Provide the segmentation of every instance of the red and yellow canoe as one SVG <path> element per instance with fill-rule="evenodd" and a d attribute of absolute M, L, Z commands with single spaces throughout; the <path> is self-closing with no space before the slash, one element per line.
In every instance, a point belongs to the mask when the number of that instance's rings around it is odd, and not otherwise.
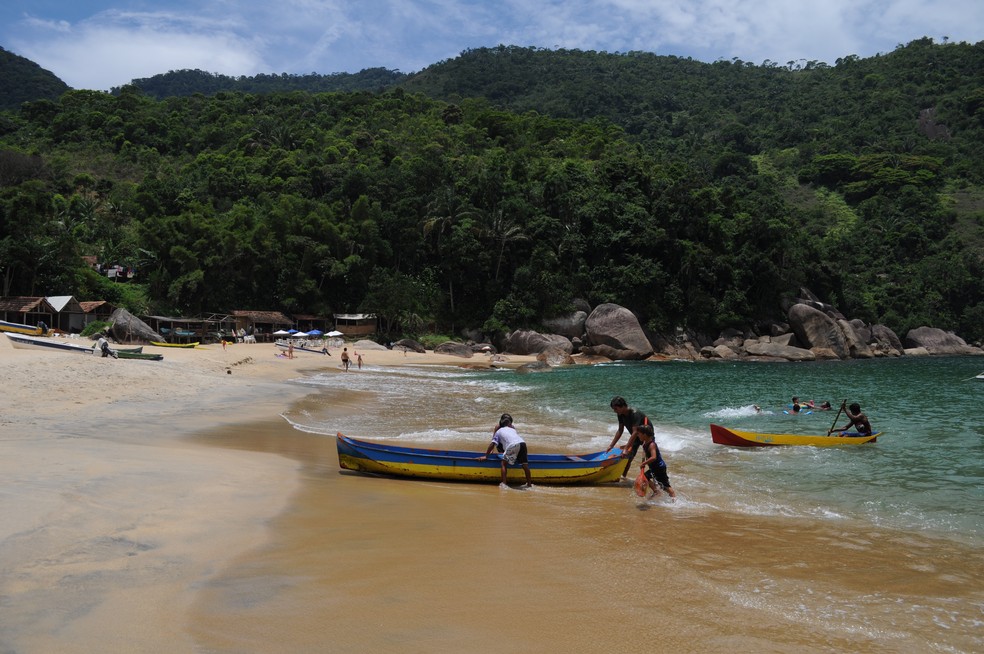
<path fill-rule="evenodd" d="M 795 445 L 821 447 L 858 445 L 874 441 L 885 432 L 878 432 L 864 435 L 850 432 L 838 433 L 830 435 L 775 434 L 740 430 L 711 424 L 710 428 L 713 442 L 719 444 L 740 447 L 795 446 Z"/>

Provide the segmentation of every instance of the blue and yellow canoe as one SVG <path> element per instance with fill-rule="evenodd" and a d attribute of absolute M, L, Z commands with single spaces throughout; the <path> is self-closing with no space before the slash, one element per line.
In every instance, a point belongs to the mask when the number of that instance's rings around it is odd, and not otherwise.
<path fill-rule="evenodd" d="M 493 452 L 484 462 L 478 460 L 485 452 L 442 450 L 396 446 L 353 439 L 338 433 L 336 442 L 340 468 L 347 470 L 405 478 L 473 482 L 499 482 L 501 478 L 501 457 Z M 598 484 L 619 481 L 625 463 L 619 448 L 610 451 L 577 455 L 532 453 L 528 455 L 530 472 L 534 484 L 565 485 Z M 526 480 L 521 466 L 508 466 L 507 481 L 520 483 Z"/>

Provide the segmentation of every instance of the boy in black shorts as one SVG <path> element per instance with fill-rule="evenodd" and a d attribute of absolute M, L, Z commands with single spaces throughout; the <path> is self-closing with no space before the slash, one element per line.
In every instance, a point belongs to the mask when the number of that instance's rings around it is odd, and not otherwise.
<path fill-rule="evenodd" d="M 652 425 L 648 424 L 634 426 L 632 434 L 641 441 L 646 456 L 639 469 L 644 470 L 650 488 L 653 492 L 650 498 L 658 496 L 662 487 L 672 498 L 676 498 L 676 493 L 671 486 L 668 477 L 666 464 L 662 458 L 658 447 L 654 439 L 654 431 Z"/>

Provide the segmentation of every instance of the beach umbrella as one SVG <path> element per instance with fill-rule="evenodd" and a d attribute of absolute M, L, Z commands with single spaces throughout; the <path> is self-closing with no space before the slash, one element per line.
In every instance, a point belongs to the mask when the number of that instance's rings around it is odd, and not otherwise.
<path fill-rule="evenodd" d="M 322 336 L 323 332 L 317 329 L 315 329 L 308 332 L 309 337 L 310 336 Z"/>
<path fill-rule="evenodd" d="M 292 328 L 287 332 L 290 334 L 295 334 L 299 331 L 296 329 Z"/>
<path fill-rule="evenodd" d="M 310 334 L 303 332 L 299 332 L 295 331 L 295 332 L 291 334 L 291 338 L 305 338 Z"/>
<path fill-rule="evenodd" d="M 331 331 L 326 334 L 329 337 L 334 337 L 343 336 L 343 333 L 339 331 Z"/>
<path fill-rule="evenodd" d="M 282 329 L 272 333 L 275 336 L 285 336 L 291 333 L 285 330 Z"/>

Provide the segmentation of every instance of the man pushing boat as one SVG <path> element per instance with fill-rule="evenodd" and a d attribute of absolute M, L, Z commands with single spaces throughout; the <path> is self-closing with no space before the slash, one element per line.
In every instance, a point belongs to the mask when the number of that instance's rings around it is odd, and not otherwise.
<path fill-rule="evenodd" d="M 504 412 L 499 419 L 498 428 L 494 431 L 493 436 L 485 454 L 477 459 L 481 461 L 485 461 L 494 448 L 502 453 L 501 464 L 501 479 L 500 488 L 507 487 L 506 481 L 507 477 L 507 464 L 514 465 L 518 464 L 522 466 L 526 479 L 525 488 L 533 488 L 528 461 L 528 452 L 526 443 L 519 435 L 513 426 L 513 421 L 510 414 Z"/>

